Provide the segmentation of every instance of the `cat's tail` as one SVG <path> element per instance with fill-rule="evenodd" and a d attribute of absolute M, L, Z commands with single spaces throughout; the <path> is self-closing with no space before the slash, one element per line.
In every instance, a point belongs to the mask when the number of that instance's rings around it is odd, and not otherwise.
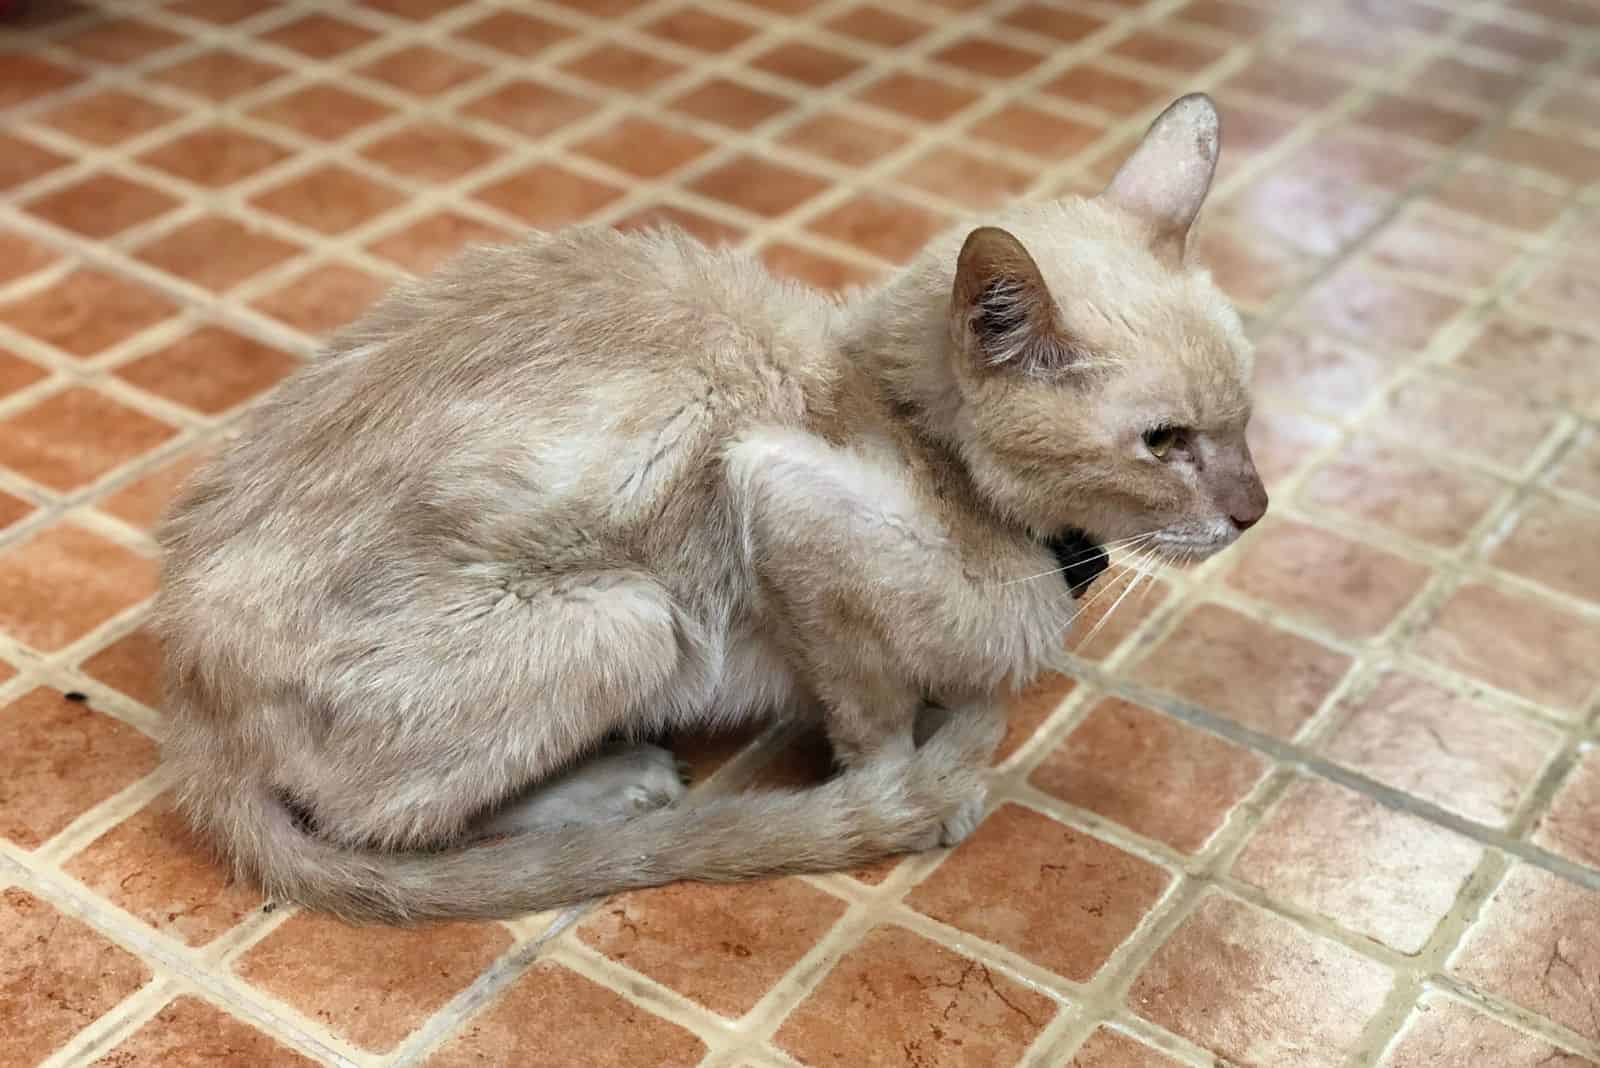
<path fill-rule="evenodd" d="M 570 904 L 616 892 L 685 880 L 718 881 L 843 869 L 938 844 L 942 826 L 982 795 L 982 768 L 998 739 L 995 719 L 979 715 L 954 717 L 910 757 L 844 772 L 828 782 L 805 789 L 740 793 L 699 800 L 691 796 L 673 806 L 619 821 L 516 834 L 508 838 L 434 852 L 394 853 L 347 848 L 305 832 L 270 789 L 240 789 L 229 793 L 223 807 L 203 820 L 242 873 L 256 882 L 271 900 L 294 902 L 353 920 L 401 924 L 451 918 L 505 918 Z"/>

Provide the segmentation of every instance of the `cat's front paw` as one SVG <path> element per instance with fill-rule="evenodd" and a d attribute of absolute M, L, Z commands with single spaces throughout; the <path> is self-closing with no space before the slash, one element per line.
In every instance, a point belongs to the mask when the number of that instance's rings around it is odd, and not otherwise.
<path fill-rule="evenodd" d="M 972 834 L 984 818 L 986 791 L 980 788 L 979 792 L 961 803 L 942 823 L 940 828 L 939 845 L 943 847 L 952 847 L 959 844 Z"/>

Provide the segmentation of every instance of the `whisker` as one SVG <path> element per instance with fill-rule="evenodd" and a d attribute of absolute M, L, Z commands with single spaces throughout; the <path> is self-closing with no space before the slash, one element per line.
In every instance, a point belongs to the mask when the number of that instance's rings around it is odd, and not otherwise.
<path fill-rule="evenodd" d="M 1142 581 L 1151 576 L 1153 572 L 1135 566 L 1136 574 L 1133 580 L 1096 622 L 1084 639 L 1077 644 L 1075 649 L 1083 649 L 1092 641 L 1109 621 L 1120 606 L 1139 585 Z"/>
<path fill-rule="evenodd" d="M 1001 585 L 1005 586 L 1039 579 L 1063 573 L 1075 565 L 1091 558 L 1103 551 L 1109 556 L 1110 552 L 1128 550 L 1156 536 L 1156 531 L 1111 542 L 1087 551 L 1065 562 L 1063 566 L 1055 568 L 1036 574 L 1005 581 Z"/>

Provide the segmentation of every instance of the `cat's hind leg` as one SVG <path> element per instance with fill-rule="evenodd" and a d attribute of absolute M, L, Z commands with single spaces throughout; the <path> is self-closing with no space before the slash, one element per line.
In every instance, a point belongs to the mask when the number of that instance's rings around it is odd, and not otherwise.
<path fill-rule="evenodd" d="M 687 789 L 672 753 L 655 745 L 641 744 L 608 747 L 580 764 L 519 794 L 473 825 L 470 834 L 474 837 L 488 837 L 555 828 L 562 825 L 599 823 L 624 818 L 669 805 L 681 798 Z"/>

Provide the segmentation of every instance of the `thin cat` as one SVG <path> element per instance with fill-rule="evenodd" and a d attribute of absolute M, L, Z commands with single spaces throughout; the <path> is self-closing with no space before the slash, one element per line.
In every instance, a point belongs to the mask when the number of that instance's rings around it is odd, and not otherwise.
<path fill-rule="evenodd" d="M 1101 196 L 1019 208 L 938 240 L 883 287 L 843 305 L 673 232 L 629 236 L 585 226 L 469 253 L 431 278 L 399 287 L 254 411 L 241 436 L 193 479 L 160 531 L 166 559 L 157 623 L 166 647 L 167 762 L 192 822 L 270 896 L 369 921 L 508 916 L 653 884 L 835 869 L 962 839 L 982 814 L 985 768 L 1002 732 L 999 694 L 1058 663 L 1075 604 L 1062 578 L 1102 545 L 1137 537 L 1169 559 L 1209 556 L 1261 518 L 1268 502 L 1245 442 L 1251 353 L 1237 314 L 1184 252 L 1220 150 L 1214 106 L 1196 94 L 1163 112 Z M 670 753 L 635 741 L 677 728 L 819 712 L 842 771 L 816 788 L 686 800 Z M 930 739 L 913 736 L 917 714 L 930 704 L 949 711 Z"/>

